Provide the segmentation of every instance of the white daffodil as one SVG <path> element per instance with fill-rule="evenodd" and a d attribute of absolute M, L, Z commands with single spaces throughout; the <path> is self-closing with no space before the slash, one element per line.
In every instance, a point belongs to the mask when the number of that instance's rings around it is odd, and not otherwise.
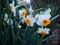
<path fill-rule="evenodd" d="M 44 28 L 38 28 L 38 29 L 37 33 L 41 33 L 39 34 L 44 35 L 49 34 L 50 29 L 46 28 L 42 29 Z"/>
<path fill-rule="evenodd" d="M 15 4 L 13 0 L 11 4 L 10 2 L 10 11 L 14 12 L 15 11 L 15 7 L 14 4 Z"/>
<path fill-rule="evenodd" d="M 11 4 L 10 2 L 10 12 L 11 10 L 14 14 L 15 17 L 16 14 L 16 10 L 14 5 L 15 3 L 13 0 Z"/>
<path fill-rule="evenodd" d="M 40 15 L 39 20 L 38 18 L 37 25 L 43 26 L 41 25 L 46 26 L 50 24 L 50 19 L 49 15 Z"/>
<path fill-rule="evenodd" d="M 5 22 L 8 18 L 8 16 L 5 12 L 4 20 Z"/>
<path fill-rule="evenodd" d="M 31 6 L 30 6 L 29 11 L 31 15 L 33 12 L 34 12 Z"/>
<path fill-rule="evenodd" d="M 47 9 L 44 13 L 50 14 L 51 13 L 51 9 L 49 7 L 48 10 Z"/>
<path fill-rule="evenodd" d="M 28 25 L 32 26 L 32 28 L 35 22 L 35 20 L 32 15 L 28 15 L 24 20 L 24 22 Z"/>
<path fill-rule="evenodd" d="M 25 18 L 25 17 L 27 14 L 28 13 L 27 10 L 23 9 L 24 10 L 19 10 L 20 19 L 21 18 Z"/>

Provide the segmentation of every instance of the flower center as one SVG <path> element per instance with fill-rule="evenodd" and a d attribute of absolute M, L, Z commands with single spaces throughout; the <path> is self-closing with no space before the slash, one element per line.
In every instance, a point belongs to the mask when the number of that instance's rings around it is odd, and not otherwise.
<path fill-rule="evenodd" d="M 25 0 L 20 0 L 20 2 L 23 2 Z"/>
<path fill-rule="evenodd" d="M 46 26 L 50 24 L 50 20 L 48 18 L 47 20 L 43 20 L 43 25 Z"/>
<path fill-rule="evenodd" d="M 10 11 L 12 11 L 12 6 L 10 6 Z"/>
<path fill-rule="evenodd" d="M 39 33 L 42 35 L 46 35 L 46 31 L 43 30 Z"/>
<path fill-rule="evenodd" d="M 25 18 L 24 22 L 27 24 L 30 24 L 30 19 L 26 18 Z"/>
<path fill-rule="evenodd" d="M 26 16 L 27 12 L 27 10 L 25 10 L 22 12 L 22 16 Z"/>

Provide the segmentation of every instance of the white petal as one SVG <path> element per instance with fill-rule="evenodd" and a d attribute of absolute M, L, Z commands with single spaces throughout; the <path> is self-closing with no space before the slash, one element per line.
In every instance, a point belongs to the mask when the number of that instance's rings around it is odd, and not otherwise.
<path fill-rule="evenodd" d="M 34 18 L 30 18 L 31 22 L 30 21 L 30 26 L 33 26 L 35 22 L 35 19 Z"/>
<path fill-rule="evenodd" d="M 46 34 L 49 34 L 49 32 L 46 32 Z"/>
<path fill-rule="evenodd" d="M 21 25 L 18 24 L 18 28 L 21 28 Z"/>
<path fill-rule="evenodd" d="M 50 14 L 46 14 L 45 12 L 44 17 L 47 19 L 51 18 L 51 15 Z"/>
<path fill-rule="evenodd" d="M 44 18 L 43 14 L 42 16 L 41 14 L 37 22 L 37 25 L 43 25 L 42 22 Z"/>
<path fill-rule="evenodd" d="M 50 29 L 46 28 L 45 29 L 46 31 L 50 31 Z"/>
<path fill-rule="evenodd" d="M 31 6 L 30 6 L 29 11 L 31 15 L 33 12 L 34 12 Z"/>
<path fill-rule="evenodd" d="M 38 33 L 40 33 L 43 29 L 42 28 L 38 28 L 37 34 Z"/>
<path fill-rule="evenodd" d="M 30 19 L 31 20 L 30 25 L 33 26 L 35 22 L 35 18 L 34 20 L 33 16 L 31 16 Z"/>
<path fill-rule="evenodd" d="M 37 32 L 38 33 L 40 33 L 39 29 Z"/>
<path fill-rule="evenodd" d="M 43 25 L 42 22 L 38 21 L 37 20 L 37 25 Z"/>
<path fill-rule="evenodd" d="M 33 27 L 34 23 L 30 23 L 30 26 Z"/>

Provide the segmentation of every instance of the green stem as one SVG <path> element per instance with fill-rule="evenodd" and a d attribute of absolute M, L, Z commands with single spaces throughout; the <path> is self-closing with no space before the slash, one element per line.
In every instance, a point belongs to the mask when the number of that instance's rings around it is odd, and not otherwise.
<path fill-rule="evenodd" d="M 10 8 L 9 1 L 8 0 L 7 1 L 6 6 L 7 4 L 6 8 L 8 16 L 8 18 L 12 17 L 10 15 L 10 11 L 9 6 Z"/>
<path fill-rule="evenodd" d="M 53 35 L 48 37 L 49 38 L 43 39 L 43 42 L 49 39 L 50 38 L 57 36 L 57 34 Z"/>
<path fill-rule="evenodd" d="M 44 8 L 41 8 L 39 9 L 33 11 L 36 12 L 43 9 Z"/>
<path fill-rule="evenodd" d="M 14 8 L 17 8 L 21 6 L 22 5 L 18 5 Z"/>
<path fill-rule="evenodd" d="M 15 36 L 14 35 L 13 26 L 11 25 L 12 32 L 13 44 L 14 45 L 15 37 L 14 39 Z"/>
<path fill-rule="evenodd" d="M 40 40 L 39 38 L 38 41 L 38 45 L 42 45 L 43 40 L 44 36 L 41 36 Z"/>
<path fill-rule="evenodd" d="M 24 5 L 28 12 L 28 10 L 29 10 L 27 6 L 24 4 L 23 3 L 23 7 Z"/>
<path fill-rule="evenodd" d="M 56 18 L 60 16 L 58 15 L 54 17 L 50 20 L 52 21 L 56 19 Z"/>
<path fill-rule="evenodd" d="M 36 45 L 42 45 L 42 40 L 40 39 L 38 39 L 38 44 Z"/>

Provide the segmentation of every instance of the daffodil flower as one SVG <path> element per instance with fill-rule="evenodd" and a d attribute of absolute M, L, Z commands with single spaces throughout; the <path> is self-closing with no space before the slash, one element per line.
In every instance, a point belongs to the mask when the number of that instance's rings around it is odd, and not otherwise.
<path fill-rule="evenodd" d="M 40 15 L 39 20 L 38 18 L 37 25 L 43 26 L 41 25 L 46 26 L 50 24 L 50 20 L 51 16 L 46 14 L 42 15 Z"/>
<path fill-rule="evenodd" d="M 13 0 L 11 4 L 10 2 L 10 11 L 14 12 L 15 10 L 15 5 L 14 7 L 15 2 Z"/>
<path fill-rule="evenodd" d="M 15 17 L 16 14 L 16 7 L 13 5 L 15 4 L 14 0 L 13 0 L 11 4 L 10 2 L 10 12 L 11 10 L 14 14 Z"/>
<path fill-rule="evenodd" d="M 50 29 L 46 28 L 38 28 L 37 34 L 38 33 L 42 35 L 50 34 L 49 33 Z"/>
<path fill-rule="evenodd" d="M 35 20 L 33 16 L 31 15 L 27 15 L 25 19 L 24 20 L 24 21 L 26 24 L 31 26 L 32 28 L 35 22 Z"/>
<path fill-rule="evenodd" d="M 19 10 L 20 19 L 21 18 L 25 18 L 25 17 L 27 14 L 28 13 L 27 10 L 23 9 L 24 10 Z"/>

